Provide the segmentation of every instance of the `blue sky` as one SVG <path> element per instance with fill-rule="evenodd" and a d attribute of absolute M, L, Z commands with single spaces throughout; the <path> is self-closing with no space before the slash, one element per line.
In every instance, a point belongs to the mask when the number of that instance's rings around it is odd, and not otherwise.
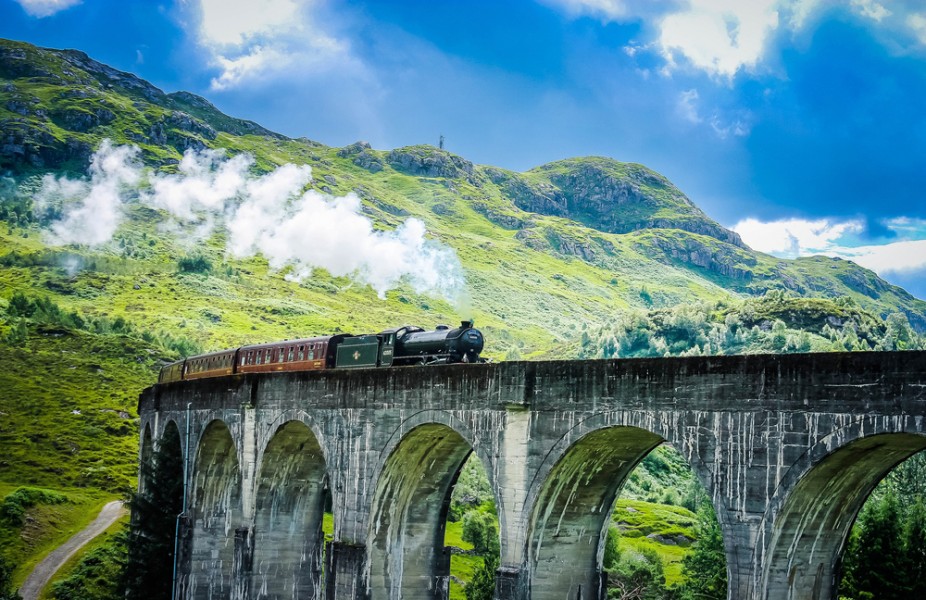
<path fill-rule="evenodd" d="M 381 149 L 446 139 L 447 148 L 475 162 L 521 170 L 570 156 L 602 155 L 646 165 L 666 175 L 713 218 L 740 232 L 753 248 L 788 257 L 817 253 L 848 257 L 926 299 L 926 4 L 919 0 L 591 0 L 485 1 L 197 0 L 0 0 L 0 36 L 52 47 L 81 49 L 100 61 L 142 76 L 167 91 L 186 90 L 201 94 L 229 114 L 250 119 L 293 137 L 304 136 L 336 147 L 362 139 Z"/>

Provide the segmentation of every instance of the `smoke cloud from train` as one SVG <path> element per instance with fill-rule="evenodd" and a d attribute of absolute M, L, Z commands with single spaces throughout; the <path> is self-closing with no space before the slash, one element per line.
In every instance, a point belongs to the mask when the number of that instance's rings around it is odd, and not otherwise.
<path fill-rule="evenodd" d="M 117 146 L 106 139 L 93 156 L 87 177 L 78 179 L 45 175 L 34 199 L 37 211 L 55 215 L 48 229 L 48 242 L 55 245 L 76 244 L 97 247 L 111 242 L 132 203 L 160 210 L 167 215 L 161 232 L 192 243 L 205 239 L 220 225 L 227 231 L 226 254 L 239 258 L 262 254 L 275 270 L 287 269 L 287 279 L 305 280 L 317 267 L 371 286 L 380 297 L 404 281 L 418 293 L 437 294 L 457 305 L 465 301 L 465 281 L 461 264 L 452 248 L 427 238 L 424 222 L 411 217 L 393 231 L 376 231 L 370 218 L 361 213 L 361 199 L 352 193 L 338 198 L 305 187 L 312 182 L 312 171 L 309 165 L 286 164 L 265 175 L 253 175 L 249 170 L 255 161 L 244 153 L 227 159 L 221 150 L 186 151 L 175 175 L 152 172 L 139 161 L 140 150 L 134 146 Z"/>

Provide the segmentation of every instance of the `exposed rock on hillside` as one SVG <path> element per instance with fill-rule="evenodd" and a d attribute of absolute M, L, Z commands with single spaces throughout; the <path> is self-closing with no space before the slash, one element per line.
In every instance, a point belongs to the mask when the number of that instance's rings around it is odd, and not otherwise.
<path fill-rule="evenodd" d="M 670 232 L 653 232 L 637 243 L 637 249 L 642 253 L 650 255 L 667 262 L 678 261 L 688 265 L 702 268 L 737 281 L 748 282 L 754 278 L 752 268 L 758 264 L 756 258 L 746 251 L 728 244 L 719 244 L 712 239 L 698 235 L 675 236 Z"/>
<path fill-rule="evenodd" d="M 280 140 L 288 139 L 252 122 L 228 117 L 203 98 L 187 92 L 168 94 L 136 76 L 102 64 L 75 50 L 56 50 L 39 48 L 25 43 L 0 40 L 0 78 L 7 80 L 3 85 L 0 106 L 0 129 L 3 133 L 0 145 L 0 165 L 9 169 L 23 164 L 35 168 L 60 168 L 86 162 L 90 154 L 89 148 L 99 142 L 92 139 L 74 139 L 62 133 L 92 134 L 96 137 L 117 137 L 117 133 L 136 143 L 174 147 L 179 153 L 189 148 L 202 149 L 221 132 L 237 135 L 258 135 Z M 47 99 L 36 94 L 50 86 L 64 87 L 57 98 Z M 119 97 L 133 100 L 132 109 L 127 112 L 123 104 L 112 100 Z M 177 162 L 163 159 L 157 162 Z"/>
<path fill-rule="evenodd" d="M 473 163 L 446 151 L 429 146 L 419 145 L 395 149 L 387 154 L 386 161 L 391 167 L 400 172 L 410 175 L 426 177 L 461 178 L 474 185 L 478 185 Z"/>
<path fill-rule="evenodd" d="M 352 157 L 352 162 L 356 165 L 369 171 L 375 173 L 382 171 L 385 166 L 379 157 L 372 149 L 368 142 L 358 141 L 339 150 L 338 156 L 344 158 Z"/>

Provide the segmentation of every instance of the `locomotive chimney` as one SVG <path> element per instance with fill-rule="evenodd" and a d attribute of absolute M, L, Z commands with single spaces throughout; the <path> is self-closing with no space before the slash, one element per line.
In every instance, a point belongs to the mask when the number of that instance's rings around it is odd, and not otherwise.
<path fill-rule="evenodd" d="M 461 328 L 464 329 L 468 329 L 473 327 L 474 325 L 474 320 L 470 319 L 471 320 L 465 320 L 461 322 Z"/>

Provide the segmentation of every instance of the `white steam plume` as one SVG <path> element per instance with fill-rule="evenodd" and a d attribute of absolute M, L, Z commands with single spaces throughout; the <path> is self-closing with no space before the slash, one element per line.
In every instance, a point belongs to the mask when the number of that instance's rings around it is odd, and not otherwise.
<path fill-rule="evenodd" d="M 347 276 L 372 287 L 380 297 L 404 280 L 420 293 L 436 293 L 455 304 L 465 297 L 465 281 L 460 263 L 453 249 L 427 239 L 424 223 L 412 217 L 394 231 L 375 231 L 371 220 L 361 213 L 361 201 L 354 193 L 335 198 L 313 190 L 303 191 L 312 179 L 310 166 L 286 164 L 263 176 L 249 174 L 254 159 L 245 154 L 226 159 L 221 151 L 186 152 L 176 174 L 146 173 L 137 160 L 138 148 L 113 146 L 107 139 L 92 159 L 88 181 L 46 176 L 38 196 L 41 205 L 64 204 L 63 217 L 51 225 L 50 242 L 56 244 L 74 243 L 96 246 L 109 242 L 124 217 L 123 203 L 135 197 L 144 204 L 165 211 L 173 221 L 169 226 L 186 235 L 209 236 L 214 223 L 224 223 L 228 232 L 227 253 L 240 258 L 261 253 L 274 269 L 292 268 L 287 278 L 299 280 L 310 276 L 314 268 L 322 268 L 337 276 Z"/>
<path fill-rule="evenodd" d="M 92 157 L 89 169 L 90 180 L 72 180 L 65 177 L 57 178 L 50 174 L 45 176 L 35 199 L 38 209 L 60 206 L 67 209 L 63 218 L 51 224 L 50 241 L 54 244 L 83 244 L 93 246 L 105 243 L 111 239 L 123 217 L 122 206 L 128 192 L 137 187 L 141 179 L 141 168 L 137 161 L 139 150 L 133 146 L 113 146 L 109 140 L 104 140 L 99 149 Z"/>

